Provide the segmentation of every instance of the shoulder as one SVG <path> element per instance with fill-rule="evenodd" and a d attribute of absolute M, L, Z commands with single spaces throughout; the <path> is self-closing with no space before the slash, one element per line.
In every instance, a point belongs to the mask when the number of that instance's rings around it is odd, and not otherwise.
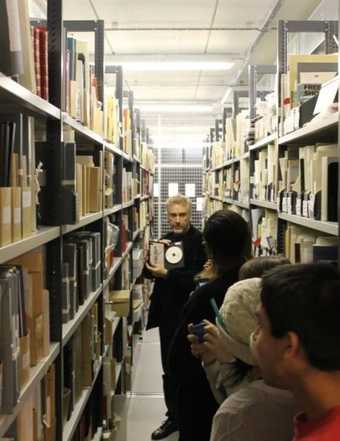
<path fill-rule="evenodd" d="M 263 417 L 267 418 L 271 415 L 274 419 L 279 414 L 283 420 L 286 416 L 290 420 L 293 416 L 295 412 L 295 405 L 292 395 L 288 392 L 267 386 L 261 381 L 256 381 L 239 389 L 239 390 L 232 394 L 223 402 L 218 411 L 222 415 L 233 415 L 237 413 L 245 420 L 260 419 Z"/>
<path fill-rule="evenodd" d="M 212 297 L 218 298 L 223 296 L 222 300 L 223 300 L 227 287 L 228 289 L 228 284 L 224 278 L 218 278 L 205 284 L 195 290 L 191 297 L 192 302 L 198 301 L 202 298 L 202 301 L 206 301 Z"/>
<path fill-rule="evenodd" d="M 197 228 L 192 225 L 191 225 L 188 231 L 188 236 L 189 236 L 196 239 L 202 240 L 203 236 L 201 232 Z"/>

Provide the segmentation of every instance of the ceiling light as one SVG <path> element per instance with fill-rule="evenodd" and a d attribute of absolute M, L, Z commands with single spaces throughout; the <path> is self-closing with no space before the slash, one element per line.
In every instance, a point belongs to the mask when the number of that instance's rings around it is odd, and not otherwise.
<path fill-rule="evenodd" d="M 177 104 L 179 105 L 161 104 L 141 104 L 136 106 L 143 112 L 148 113 L 208 113 L 212 112 L 212 106 L 208 105 L 188 105 L 183 104 L 183 105 Z"/>
<path fill-rule="evenodd" d="M 149 71 L 212 71 L 223 71 L 228 70 L 233 67 L 234 63 L 226 62 L 221 62 L 187 61 L 189 62 L 183 61 L 175 62 L 121 62 L 124 71 L 138 71 L 142 72 Z"/>

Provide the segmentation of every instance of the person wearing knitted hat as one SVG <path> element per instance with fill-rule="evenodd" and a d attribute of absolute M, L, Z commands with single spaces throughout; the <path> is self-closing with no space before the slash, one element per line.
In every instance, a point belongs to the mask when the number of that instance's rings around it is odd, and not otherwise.
<path fill-rule="evenodd" d="M 251 352 L 251 337 L 257 326 L 257 311 L 259 307 L 262 287 L 260 278 L 253 278 L 238 282 L 229 288 L 220 311 L 217 328 L 207 322 L 205 327 L 204 342 L 200 345 L 194 335 L 188 335 L 196 354 L 200 352 L 203 363 L 208 363 L 212 361 L 212 355 L 216 349 L 223 362 L 224 370 L 220 372 L 222 377 L 223 386 L 229 395 L 223 402 L 214 417 L 210 441 L 285 441 L 290 441 L 293 435 L 293 418 L 295 411 L 295 405 L 292 397 L 289 392 L 268 386 L 261 380 L 261 373 L 255 362 Z M 216 347 L 216 328 L 221 338 L 217 339 L 219 347 Z"/>

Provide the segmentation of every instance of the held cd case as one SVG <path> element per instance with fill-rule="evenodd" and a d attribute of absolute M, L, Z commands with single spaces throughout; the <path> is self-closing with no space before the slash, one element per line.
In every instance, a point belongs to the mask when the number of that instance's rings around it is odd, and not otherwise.
<path fill-rule="evenodd" d="M 160 242 L 156 241 L 151 241 L 149 254 L 150 256 L 149 260 L 151 265 L 156 266 L 163 266 L 167 269 L 180 268 L 184 266 L 184 259 L 183 246 L 182 242 L 176 242 L 172 243 L 168 246 Z"/>

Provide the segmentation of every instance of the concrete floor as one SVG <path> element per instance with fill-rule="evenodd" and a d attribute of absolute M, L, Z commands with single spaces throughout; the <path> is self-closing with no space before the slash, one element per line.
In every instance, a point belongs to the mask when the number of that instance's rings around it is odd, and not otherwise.
<path fill-rule="evenodd" d="M 162 374 L 158 330 L 144 331 L 143 339 L 138 343 L 137 354 L 135 362 L 136 369 L 134 375 L 133 385 L 127 408 L 127 441 L 150 441 L 152 431 L 156 429 L 165 418 L 165 407 L 163 398 L 162 383 Z M 166 438 L 166 441 L 178 441 L 178 432 Z"/>

